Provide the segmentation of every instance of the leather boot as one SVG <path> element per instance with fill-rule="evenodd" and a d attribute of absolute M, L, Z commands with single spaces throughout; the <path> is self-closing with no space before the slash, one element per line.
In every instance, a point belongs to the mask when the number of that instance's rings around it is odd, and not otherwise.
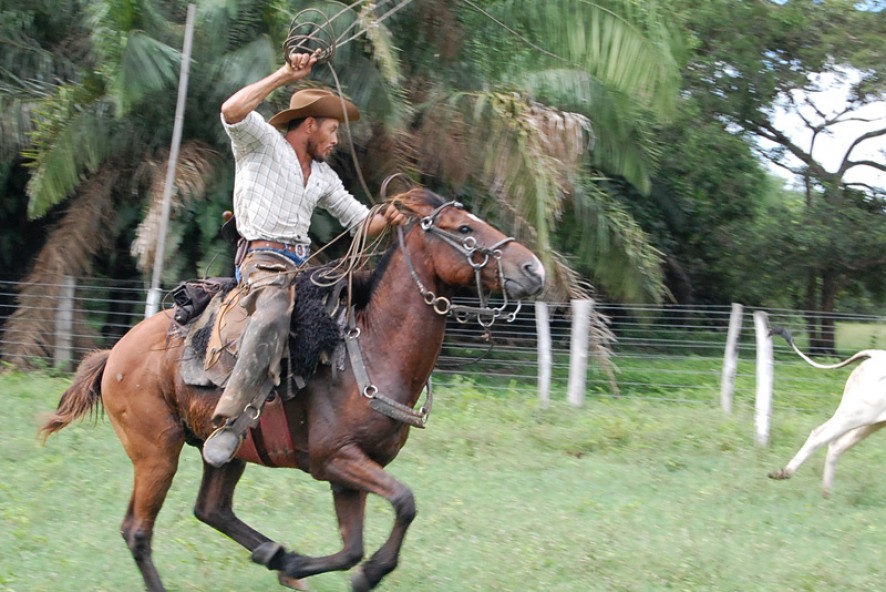
<path fill-rule="evenodd" d="M 217 468 L 222 466 L 231 460 L 234 456 L 245 438 L 245 433 L 239 433 L 232 424 L 234 422 L 228 422 L 227 424 L 215 430 L 204 443 L 202 453 L 204 460 L 212 466 Z"/>

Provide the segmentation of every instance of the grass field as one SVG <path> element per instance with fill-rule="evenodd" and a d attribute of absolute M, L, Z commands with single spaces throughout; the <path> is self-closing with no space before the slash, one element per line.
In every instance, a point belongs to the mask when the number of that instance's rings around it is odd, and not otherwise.
<path fill-rule="evenodd" d="M 742 406 L 728 418 L 713 403 L 688 405 L 630 399 L 590 399 L 579 411 L 558 400 L 544 411 L 530 395 L 495 396 L 458 382 L 436 392 L 435 409 L 427 431 L 414 431 L 405 449 L 389 469 L 416 494 L 419 513 L 406 541 L 399 568 L 381 583 L 379 590 L 419 592 L 443 591 L 770 591 L 879 590 L 886 575 L 886 483 L 877 477 L 886 465 L 886 450 L 877 436 L 848 453 L 839 465 L 834 496 L 826 501 L 819 494 L 822 458 L 819 452 L 790 482 L 770 482 L 765 473 L 783 465 L 814 427 L 832 413 L 838 395 L 811 411 L 782 410 L 772 419 L 772 442 L 767 449 L 754 444 L 752 408 Z M 68 380 L 64 378 L 8 372 L 0 375 L 0 392 L 5 403 L 0 425 L 0 590 L 8 592 L 75 591 L 132 591 L 142 589 L 141 578 L 117 530 L 130 492 L 131 468 L 107 421 L 72 425 L 41 447 L 34 437 L 39 415 L 53 409 Z M 156 527 L 154 556 L 169 591 L 279 590 L 274 574 L 250 563 L 246 551 L 193 518 L 191 511 L 198 484 L 200 462 L 196 451 L 186 447 L 177 479 Z M 329 489 L 300 472 L 250 467 L 238 490 L 238 513 L 265 533 L 306 554 L 325 554 L 339 549 Z M 385 503 L 372 498 L 368 510 L 367 551 L 374 550 L 386 535 L 393 515 Z M 348 574 L 335 573 L 309 579 L 314 592 L 347 591 Z"/>

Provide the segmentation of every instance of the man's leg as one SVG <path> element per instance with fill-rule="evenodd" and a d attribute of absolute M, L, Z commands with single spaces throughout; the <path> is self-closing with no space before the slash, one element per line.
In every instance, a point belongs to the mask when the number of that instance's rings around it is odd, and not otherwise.
<path fill-rule="evenodd" d="M 240 341 L 237 360 L 229 380 L 213 414 L 213 424 L 219 427 L 204 444 L 203 454 L 206 461 L 214 466 L 221 466 L 233 457 L 244 437 L 246 428 L 252 423 L 249 417 L 256 417 L 270 392 L 280 381 L 280 361 L 288 338 L 293 302 L 292 288 L 287 274 L 279 274 L 275 277 L 263 278 L 263 285 L 254 288 L 255 292 L 247 296 L 251 313 L 245 330 Z M 244 414 L 250 415 L 237 421 Z"/>

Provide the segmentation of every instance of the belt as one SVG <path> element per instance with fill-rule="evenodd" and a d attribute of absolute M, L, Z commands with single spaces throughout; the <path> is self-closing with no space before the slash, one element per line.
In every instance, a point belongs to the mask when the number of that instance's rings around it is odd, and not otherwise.
<path fill-rule="evenodd" d="M 247 242 L 247 251 L 259 249 L 272 249 L 285 251 L 296 255 L 301 258 L 306 258 L 310 252 L 310 245 L 298 243 L 287 243 L 265 240 L 253 240 Z"/>

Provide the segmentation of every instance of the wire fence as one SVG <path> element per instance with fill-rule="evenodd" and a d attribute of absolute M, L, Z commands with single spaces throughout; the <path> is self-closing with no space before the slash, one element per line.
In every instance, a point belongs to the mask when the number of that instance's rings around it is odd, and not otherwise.
<path fill-rule="evenodd" d="M 593 305 L 597 321 L 616 338 L 610 343 L 600 342 L 600 325 L 591 332 L 584 391 L 588 398 L 638 397 L 685 404 L 718 405 L 725 347 L 732 309 L 728 306 L 627 305 L 598 302 Z M 529 302 L 511 323 L 500 320 L 491 327 L 491 338 L 481 325 L 450 320 L 434 378 L 437 383 L 478 389 L 503 398 L 514 392 L 537 393 L 539 386 L 539 359 L 536 308 Z M 93 350 L 109 348 L 144 316 L 148 288 L 138 283 L 76 277 L 71 288 L 70 306 L 69 367 Z M 28 285 L 0 280 L 0 350 L 6 363 L 24 360 L 31 366 L 50 367 L 58 365 L 58 315 L 62 284 Z M 823 373 L 802 365 L 782 340 L 774 344 L 776 363 L 774 408 L 804 409 L 821 407 L 821 397 L 836 403 L 848 372 Z M 573 317 L 570 303 L 547 303 L 551 338 L 551 399 L 565 398 L 573 356 L 570 350 Z M 856 314 L 832 314 L 837 328 L 836 343 L 839 352 L 847 356 L 859 349 L 886 348 L 886 317 Z M 753 309 L 744 309 L 738 346 L 739 360 L 735 377 L 734 406 L 754 408 L 756 380 Z M 803 310 L 767 309 L 771 325 L 786 326 L 801 335 L 805 323 Z M 23 350 L 23 344 L 33 342 L 33 332 L 43 336 L 38 347 Z M 167 293 L 164 308 L 173 305 Z"/>

